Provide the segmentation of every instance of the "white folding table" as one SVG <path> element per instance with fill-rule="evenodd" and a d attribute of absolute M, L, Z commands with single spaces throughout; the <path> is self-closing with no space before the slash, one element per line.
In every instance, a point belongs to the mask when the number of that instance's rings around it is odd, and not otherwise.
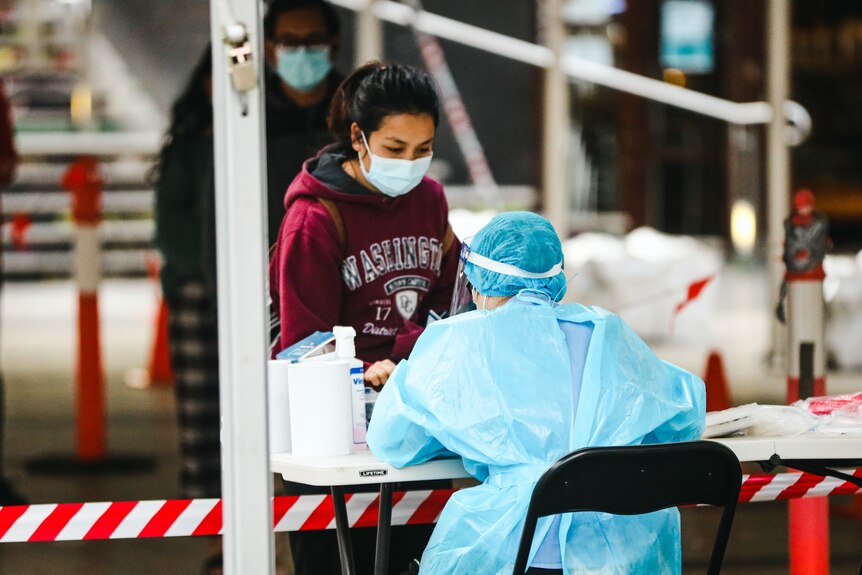
<path fill-rule="evenodd" d="M 788 462 L 805 461 L 825 463 L 830 465 L 834 462 L 851 466 L 855 461 L 862 462 L 862 436 L 814 434 L 809 433 L 790 437 L 747 437 L 710 439 L 730 448 L 741 462 L 765 462 L 775 466 L 782 465 L 795 467 Z"/>
<path fill-rule="evenodd" d="M 330 487 L 335 515 L 336 528 L 343 575 L 354 575 L 355 571 L 347 517 L 344 490 L 344 485 L 380 484 L 380 492 L 375 557 L 375 575 L 388 574 L 389 545 L 391 525 L 393 483 L 454 479 L 470 477 L 459 459 L 440 459 L 399 469 L 380 461 L 369 450 L 343 456 L 311 458 L 294 457 L 291 453 L 272 454 L 270 462 L 272 471 L 281 474 L 285 480 L 309 485 Z"/>
<path fill-rule="evenodd" d="M 369 451 L 336 457 L 308 458 L 293 457 L 290 453 L 272 454 L 271 459 L 271 471 L 281 474 L 285 480 L 316 486 L 326 486 L 331 488 L 343 575 L 355 575 L 344 493 L 344 485 L 380 484 L 380 495 L 375 565 L 375 575 L 385 575 L 388 571 L 389 541 L 391 522 L 393 483 L 463 478 L 470 477 L 459 459 L 440 459 L 399 469 L 382 462 Z M 831 470 L 830 467 L 862 465 L 862 437 L 806 434 L 787 438 L 746 437 L 714 439 L 732 450 L 741 462 L 758 462 L 768 468 L 781 465 L 810 473 L 837 477 L 862 486 L 859 478 Z"/>

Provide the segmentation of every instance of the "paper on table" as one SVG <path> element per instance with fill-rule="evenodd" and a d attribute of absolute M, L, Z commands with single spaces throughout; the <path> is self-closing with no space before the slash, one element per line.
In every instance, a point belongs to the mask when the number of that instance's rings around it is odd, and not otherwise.
<path fill-rule="evenodd" d="M 706 438 L 728 436 L 737 432 L 744 430 L 754 424 L 758 408 L 758 404 L 749 404 L 730 408 L 716 412 L 711 412 L 706 414 L 706 428 L 702 437 Z"/>
<path fill-rule="evenodd" d="M 288 368 L 288 383 L 290 398 L 291 451 L 295 456 L 306 457 L 349 455 L 352 442 L 351 390 L 349 375 L 349 365 L 347 361 L 337 360 L 323 363 L 303 363 L 291 364 Z"/>
<path fill-rule="evenodd" d="M 279 453 L 291 451 L 291 437 L 288 380 L 288 366 L 292 364 L 290 360 L 268 360 L 268 405 L 269 447 L 270 453 Z"/>
<path fill-rule="evenodd" d="M 815 430 L 819 422 L 818 417 L 798 406 L 760 405 L 753 403 L 706 414 L 706 428 L 702 438 L 723 437 L 741 433 L 748 436 L 767 437 L 790 437 Z"/>

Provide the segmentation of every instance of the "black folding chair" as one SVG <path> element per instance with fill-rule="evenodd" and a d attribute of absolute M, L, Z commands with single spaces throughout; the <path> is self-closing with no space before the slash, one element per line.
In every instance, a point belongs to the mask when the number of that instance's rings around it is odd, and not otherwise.
<path fill-rule="evenodd" d="M 635 446 L 585 448 L 567 455 L 555 463 L 540 477 L 532 495 L 514 569 L 514 575 L 524 575 L 538 518 L 569 512 L 591 511 L 625 515 L 642 514 L 680 505 L 707 504 L 724 507 L 708 569 L 708 575 L 719 574 L 731 528 L 741 484 L 741 468 L 738 459 L 729 448 L 708 440 L 681 443 Z"/>

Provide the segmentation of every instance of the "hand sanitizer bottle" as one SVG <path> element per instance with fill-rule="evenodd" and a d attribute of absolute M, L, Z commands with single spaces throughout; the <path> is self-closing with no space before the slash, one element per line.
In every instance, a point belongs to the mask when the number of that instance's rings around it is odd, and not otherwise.
<path fill-rule="evenodd" d="M 336 349 L 335 353 L 336 359 L 349 362 L 350 386 L 352 414 L 353 451 L 361 451 L 367 449 L 366 436 L 366 418 L 364 374 L 363 362 L 355 357 L 355 349 L 354 338 L 356 333 L 353 327 L 347 326 L 334 326 L 333 331 L 336 342 Z"/>

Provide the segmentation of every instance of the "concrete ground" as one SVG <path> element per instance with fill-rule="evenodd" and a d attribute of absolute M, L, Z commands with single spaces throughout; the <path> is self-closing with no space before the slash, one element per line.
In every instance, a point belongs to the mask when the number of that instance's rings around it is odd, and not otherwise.
<path fill-rule="evenodd" d="M 177 497 L 177 448 L 173 398 L 171 388 L 132 389 L 123 382 L 130 369 L 147 365 L 157 295 L 153 283 L 143 280 L 106 280 L 101 292 L 102 338 L 107 381 L 109 454 L 149 457 L 157 463 L 152 471 L 132 475 L 108 474 L 89 476 L 27 473 L 27 464 L 37 458 L 73 454 L 75 441 L 73 413 L 76 330 L 76 295 L 69 281 L 6 285 L 2 295 L 2 368 L 6 382 L 5 467 L 10 480 L 33 503 L 163 499 Z M 708 351 L 715 349 L 722 352 L 735 404 L 780 402 L 785 392 L 782 373 L 765 369 L 763 360 L 768 350 L 769 318 L 763 273 L 751 268 L 726 268 L 713 287 L 716 305 L 676 338 L 649 342 L 662 357 L 702 375 Z M 208 541 L 195 538 L 19 544 L 0 544 L 0 575 L 87 573 L 93 575 L 158 573 L 162 575 L 198 573 L 207 552 Z M 757 503 L 739 507 L 723 573 L 756 575 L 787 572 L 786 505 L 779 503 Z M 862 561 L 862 520 L 835 513 L 831 518 L 832 574 L 856 574 Z M 718 515 L 711 509 L 683 510 L 684 559 L 687 573 L 703 573 Z M 830 373 L 829 388 L 833 393 L 862 390 L 862 372 Z"/>

